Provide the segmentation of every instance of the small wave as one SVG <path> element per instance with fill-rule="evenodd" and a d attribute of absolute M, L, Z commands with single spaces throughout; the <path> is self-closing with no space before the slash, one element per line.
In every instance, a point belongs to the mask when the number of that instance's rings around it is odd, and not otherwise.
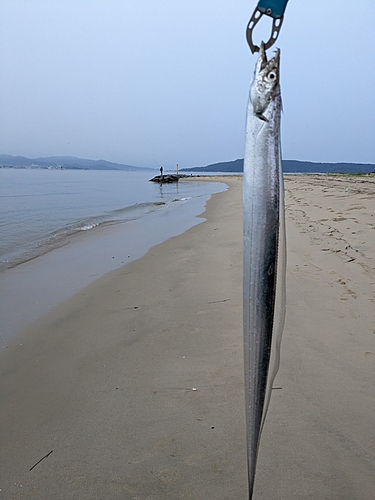
<path fill-rule="evenodd" d="M 98 223 L 91 223 L 93 224 L 88 224 L 83 226 L 83 227 L 78 228 L 79 231 L 86 231 L 94 228 L 95 227 L 96 227 L 100 224 Z"/>
<path fill-rule="evenodd" d="M 167 205 L 167 202 L 163 201 L 157 201 L 155 202 L 150 202 L 138 203 L 121 208 L 113 210 L 107 213 L 107 217 L 112 216 L 120 215 L 124 216 L 125 215 L 134 213 L 143 214 L 147 213 L 151 211 L 157 207 Z"/>

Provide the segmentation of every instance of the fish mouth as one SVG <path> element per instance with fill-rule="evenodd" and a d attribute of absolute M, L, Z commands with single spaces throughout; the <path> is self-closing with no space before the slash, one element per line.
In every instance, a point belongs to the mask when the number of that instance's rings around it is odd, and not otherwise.
<path fill-rule="evenodd" d="M 276 49 L 274 57 L 268 60 L 265 47 L 265 44 L 266 43 L 262 42 L 260 47 L 259 54 L 259 67 L 260 71 L 266 70 L 269 71 L 273 70 L 274 71 L 278 72 L 279 68 L 280 58 L 280 49 Z"/>

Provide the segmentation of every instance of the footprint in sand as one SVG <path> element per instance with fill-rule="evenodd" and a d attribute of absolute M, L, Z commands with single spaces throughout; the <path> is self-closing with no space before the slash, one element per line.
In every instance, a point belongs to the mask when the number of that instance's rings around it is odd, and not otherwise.
<path fill-rule="evenodd" d="M 162 482 L 166 484 L 171 484 L 175 482 L 180 476 L 179 471 L 175 468 L 167 468 L 159 471 L 157 475 L 158 479 Z"/>

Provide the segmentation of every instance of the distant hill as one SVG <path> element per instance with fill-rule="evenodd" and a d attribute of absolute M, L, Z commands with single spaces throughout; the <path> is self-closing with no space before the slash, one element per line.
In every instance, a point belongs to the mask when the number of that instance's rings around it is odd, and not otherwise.
<path fill-rule="evenodd" d="M 68 156 L 59 156 L 35 158 L 32 159 L 20 156 L 15 156 L 0 154 L 0 167 L 25 168 L 35 168 L 46 169 L 50 168 L 61 169 L 76 169 L 99 170 L 112 170 L 135 171 L 155 170 L 151 168 L 146 168 L 109 162 L 105 160 L 92 160 L 79 158 Z"/>
<path fill-rule="evenodd" d="M 291 160 L 283 160 L 283 172 L 286 173 L 370 173 L 375 172 L 375 165 L 371 164 L 347 163 L 320 163 Z M 212 164 L 205 166 L 180 169 L 180 171 L 197 172 L 243 172 L 243 159 L 237 159 L 237 160 Z"/>
<path fill-rule="evenodd" d="M 154 171 L 154 168 L 138 167 L 130 165 L 115 163 L 104 160 L 93 160 L 67 156 L 58 156 L 35 158 L 32 159 L 20 156 L 15 156 L 0 154 L 0 168 L 5 167 L 15 168 L 66 169 L 109 170 L 138 171 Z M 320 163 L 291 160 L 283 160 L 283 173 L 370 173 L 375 172 L 375 165 L 371 164 L 347 163 Z M 233 173 L 238 172 L 243 172 L 243 158 L 231 161 L 217 163 L 199 167 L 186 168 L 180 169 L 180 172 L 229 172 Z"/>

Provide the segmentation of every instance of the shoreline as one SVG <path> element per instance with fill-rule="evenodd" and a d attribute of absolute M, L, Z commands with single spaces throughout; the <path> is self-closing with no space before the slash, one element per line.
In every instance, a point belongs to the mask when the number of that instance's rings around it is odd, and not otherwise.
<path fill-rule="evenodd" d="M 203 215 L 206 221 L 150 249 L 145 256 L 103 276 L 22 332 L 18 342 L 11 345 L 2 358 L 1 459 L 3 466 L 2 494 L 5 500 L 49 499 L 54 498 L 89 500 L 94 498 L 178 500 L 246 498 L 247 488 L 243 377 L 242 328 L 242 179 L 231 179 L 229 190 L 212 196 Z M 373 387 L 375 369 L 374 280 L 375 245 L 373 209 L 375 182 L 285 176 L 288 256 L 287 283 L 287 314 L 281 350 L 281 364 L 260 445 L 254 500 L 317 498 L 373 500 L 373 486 L 375 397 Z M 52 453 L 32 470 L 28 470 L 53 449 Z"/>
<path fill-rule="evenodd" d="M 34 258 L 0 272 L 0 349 L 4 348 L 25 328 L 86 286 L 107 273 L 143 256 L 152 247 L 204 221 L 200 215 L 204 212 L 207 201 L 212 195 L 208 194 L 185 200 L 178 200 L 163 208 L 137 219 L 113 224 L 104 224 L 85 232 L 77 233 L 66 239 L 64 244 Z M 210 181 L 220 183 L 225 185 L 225 181 L 211 178 Z"/>
<path fill-rule="evenodd" d="M 3 219 L 1 226 L 0 265 L 0 273 L 8 268 L 12 268 L 63 245 L 72 238 L 78 237 L 82 232 L 118 222 L 124 222 L 138 219 L 172 204 L 176 201 L 213 193 L 218 184 L 214 183 L 187 183 L 168 185 L 156 185 L 150 181 L 150 175 L 146 172 L 30 169 L 5 169 L 0 177 L 1 188 L 0 195 L 2 202 L 1 212 Z"/>

